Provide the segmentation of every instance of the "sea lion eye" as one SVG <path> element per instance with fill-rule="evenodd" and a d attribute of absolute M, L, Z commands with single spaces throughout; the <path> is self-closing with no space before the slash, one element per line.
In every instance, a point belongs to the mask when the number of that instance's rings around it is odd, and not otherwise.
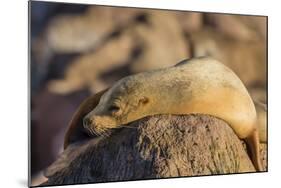
<path fill-rule="evenodd" d="M 120 107 L 119 107 L 115 105 L 111 105 L 108 110 L 112 113 L 118 113 L 116 112 L 120 111 Z"/>

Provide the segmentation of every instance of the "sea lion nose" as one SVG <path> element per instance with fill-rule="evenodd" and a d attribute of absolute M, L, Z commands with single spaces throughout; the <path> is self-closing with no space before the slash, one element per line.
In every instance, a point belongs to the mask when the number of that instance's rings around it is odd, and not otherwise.
<path fill-rule="evenodd" d="M 88 128 L 92 123 L 92 120 L 90 118 L 86 117 L 84 118 L 83 119 L 83 124 L 84 128 Z"/>

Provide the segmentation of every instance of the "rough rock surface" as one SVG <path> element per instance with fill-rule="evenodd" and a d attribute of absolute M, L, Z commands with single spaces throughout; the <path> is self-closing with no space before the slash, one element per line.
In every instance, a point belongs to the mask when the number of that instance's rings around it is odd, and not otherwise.
<path fill-rule="evenodd" d="M 162 178 L 167 177 L 192 176 L 231 173 L 256 172 L 248 156 L 243 143 L 234 133 L 232 129 L 222 120 L 206 115 L 187 115 L 183 116 L 165 115 L 157 115 L 155 116 L 147 117 L 132 123 L 126 128 L 117 129 L 108 137 L 102 138 L 98 137 L 82 143 L 68 147 L 57 161 L 47 169 L 46 175 L 49 179 L 43 185 L 53 185 L 83 183 L 146 179 Z M 266 171 L 266 149 L 262 149 L 264 169 Z"/>

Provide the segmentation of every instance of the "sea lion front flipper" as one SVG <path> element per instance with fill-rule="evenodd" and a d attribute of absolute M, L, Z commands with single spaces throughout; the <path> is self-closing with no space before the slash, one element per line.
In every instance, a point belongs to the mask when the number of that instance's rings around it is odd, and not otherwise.
<path fill-rule="evenodd" d="M 68 145 L 80 139 L 82 139 L 86 137 L 86 136 L 83 130 L 83 117 L 87 114 L 97 106 L 99 102 L 101 97 L 108 89 L 106 89 L 104 90 L 99 92 L 94 95 L 89 97 L 83 101 L 80 105 L 78 109 L 74 114 L 70 122 L 66 133 L 64 139 L 64 149 L 66 149 Z"/>

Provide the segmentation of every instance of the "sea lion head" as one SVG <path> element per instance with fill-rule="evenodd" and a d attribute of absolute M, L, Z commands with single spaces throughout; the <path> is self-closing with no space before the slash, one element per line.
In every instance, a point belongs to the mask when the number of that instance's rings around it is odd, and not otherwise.
<path fill-rule="evenodd" d="M 150 100 L 147 96 L 143 95 L 145 92 L 142 84 L 132 77 L 126 77 L 117 82 L 115 85 L 102 95 L 98 105 L 90 112 L 84 117 L 83 121 L 83 125 L 91 134 L 102 135 L 106 135 L 107 130 L 115 128 L 119 128 L 120 126 L 141 118 L 147 115 L 147 113 L 149 110 L 149 105 Z"/>

